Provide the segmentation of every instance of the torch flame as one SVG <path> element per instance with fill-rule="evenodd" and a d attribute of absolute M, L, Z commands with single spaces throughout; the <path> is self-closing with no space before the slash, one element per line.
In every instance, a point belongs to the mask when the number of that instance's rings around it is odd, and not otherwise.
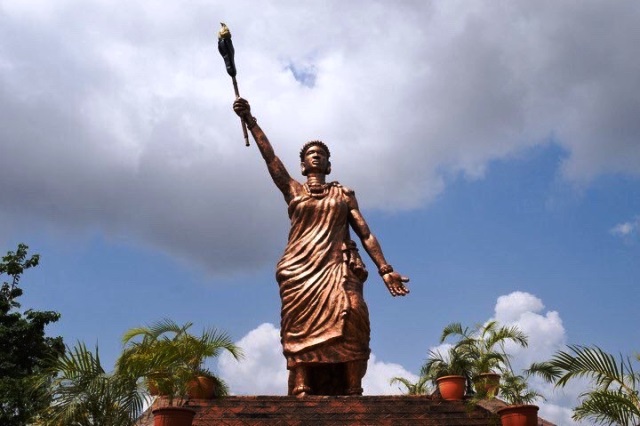
<path fill-rule="evenodd" d="M 229 29 L 226 24 L 221 22 L 221 28 L 218 33 L 218 38 L 220 39 L 227 38 L 231 38 L 231 34 Z"/>

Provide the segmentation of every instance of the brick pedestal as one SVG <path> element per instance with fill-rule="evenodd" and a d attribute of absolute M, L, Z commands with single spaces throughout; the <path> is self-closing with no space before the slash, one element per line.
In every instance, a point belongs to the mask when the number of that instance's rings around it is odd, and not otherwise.
<path fill-rule="evenodd" d="M 490 404 L 485 408 L 481 406 L 462 401 L 445 401 L 439 398 L 428 396 L 382 396 L 340 397 L 312 396 L 301 398 L 286 396 L 235 396 L 210 401 L 204 400 L 191 400 L 189 406 L 197 411 L 193 426 L 256 426 L 260 425 L 309 426 L 343 426 L 354 425 L 413 426 L 417 425 L 438 426 L 499 426 L 500 420 L 494 413 L 496 408 Z M 153 425 L 152 416 L 147 412 L 140 420 L 138 425 L 144 426 Z"/>

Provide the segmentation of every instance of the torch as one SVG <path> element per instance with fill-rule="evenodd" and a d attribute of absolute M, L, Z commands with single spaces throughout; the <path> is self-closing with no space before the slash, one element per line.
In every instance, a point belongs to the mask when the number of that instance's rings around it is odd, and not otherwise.
<path fill-rule="evenodd" d="M 234 61 L 234 53 L 235 53 L 231 38 L 231 34 L 229 28 L 223 23 L 221 23 L 222 28 L 218 31 L 218 49 L 224 60 L 227 72 L 231 76 L 236 98 L 240 96 L 236 79 L 236 75 L 237 73 Z M 241 117 L 241 123 L 245 142 L 245 146 L 249 146 L 249 139 L 246 124 Z"/>

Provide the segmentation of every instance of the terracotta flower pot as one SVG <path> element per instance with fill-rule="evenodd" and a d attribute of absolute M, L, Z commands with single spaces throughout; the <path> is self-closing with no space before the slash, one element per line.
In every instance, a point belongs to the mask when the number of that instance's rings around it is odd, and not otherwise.
<path fill-rule="evenodd" d="M 491 398 L 497 395 L 500 382 L 500 375 L 496 373 L 483 373 L 476 376 L 473 381 L 475 390 L 479 395 L 491 397 Z"/>
<path fill-rule="evenodd" d="M 212 399 L 215 397 L 217 384 L 216 380 L 210 377 L 204 376 L 198 376 L 188 384 L 187 394 L 190 399 Z"/>
<path fill-rule="evenodd" d="M 436 382 L 441 395 L 443 399 L 448 400 L 462 400 L 464 396 L 465 392 L 465 376 L 460 376 L 453 375 L 451 376 L 444 376 L 437 379 Z"/>
<path fill-rule="evenodd" d="M 540 407 L 533 405 L 512 405 L 499 409 L 497 412 L 501 419 L 501 426 L 538 426 L 538 418 L 537 414 Z"/>
<path fill-rule="evenodd" d="M 166 407 L 158 408 L 152 410 L 154 417 L 154 426 L 192 426 L 195 413 L 195 411 L 189 408 L 183 407 L 170 406 Z"/>

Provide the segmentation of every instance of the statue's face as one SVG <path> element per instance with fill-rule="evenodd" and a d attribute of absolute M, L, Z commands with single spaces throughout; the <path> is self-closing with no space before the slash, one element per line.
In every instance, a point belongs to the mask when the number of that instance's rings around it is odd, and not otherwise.
<path fill-rule="evenodd" d="M 303 159 L 303 164 L 305 168 L 307 173 L 321 173 L 326 174 L 328 167 L 329 162 L 327 154 L 325 150 L 320 146 L 312 145 L 305 151 Z"/>

